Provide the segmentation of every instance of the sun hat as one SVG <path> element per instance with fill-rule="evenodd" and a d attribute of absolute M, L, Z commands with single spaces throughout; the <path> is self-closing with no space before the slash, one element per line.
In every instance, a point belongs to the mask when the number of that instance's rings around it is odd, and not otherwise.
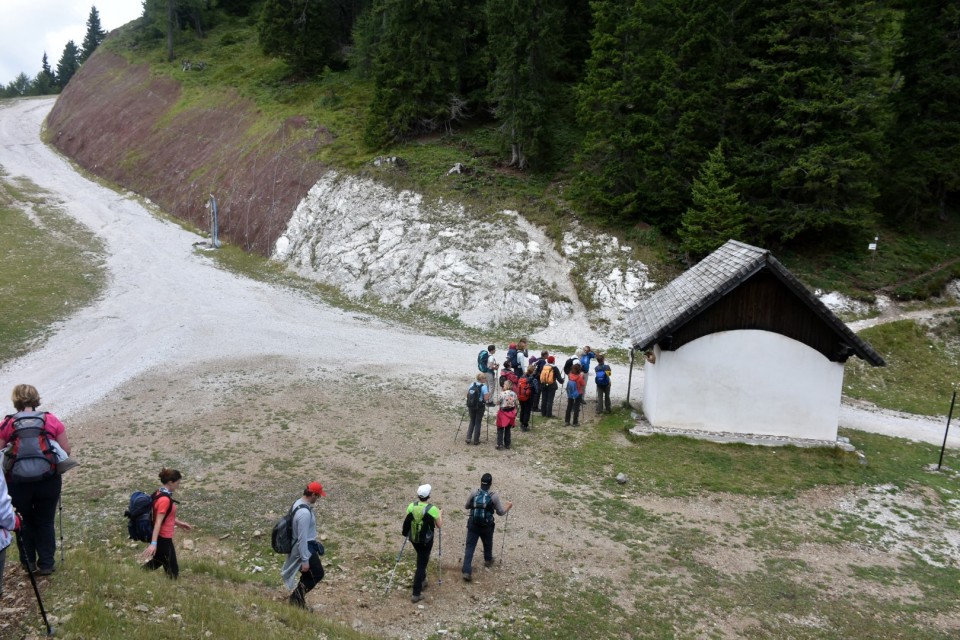
<path fill-rule="evenodd" d="M 315 481 L 310 483 L 306 486 L 307 491 L 315 495 L 318 495 L 326 497 L 327 494 L 324 491 L 321 483 Z"/>
<path fill-rule="evenodd" d="M 424 499 L 428 498 L 431 494 L 432 488 L 430 484 L 424 484 L 417 488 L 417 493 L 418 497 Z"/>

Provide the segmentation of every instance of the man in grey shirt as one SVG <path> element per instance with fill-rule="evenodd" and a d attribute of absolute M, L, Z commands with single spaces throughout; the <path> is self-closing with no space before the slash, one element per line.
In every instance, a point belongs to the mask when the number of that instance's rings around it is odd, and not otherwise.
<path fill-rule="evenodd" d="M 287 588 L 293 590 L 289 598 L 290 604 L 302 608 L 306 608 L 305 596 L 323 579 L 325 573 L 320 558 L 323 549 L 317 541 L 317 532 L 316 519 L 312 507 L 320 496 L 327 496 L 319 482 L 312 482 L 307 485 L 302 497 L 296 501 L 291 508 L 294 513 L 292 525 L 292 547 L 282 568 L 281 575 Z"/>
<path fill-rule="evenodd" d="M 462 578 L 469 583 L 472 579 L 472 560 L 478 540 L 482 542 L 485 566 L 490 567 L 494 564 L 493 549 L 493 540 L 495 527 L 494 512 L 502 516 L 509 512 L 513 505 L 512 501 L 507 501 L 505 508 L 497 493 L 490 492 L 493 476 L 489 473 L 484 473 L 481 479 L 481 486 L 470 494 L 465 504 L 468 514 L 466 544 L 462 569 Z"/>

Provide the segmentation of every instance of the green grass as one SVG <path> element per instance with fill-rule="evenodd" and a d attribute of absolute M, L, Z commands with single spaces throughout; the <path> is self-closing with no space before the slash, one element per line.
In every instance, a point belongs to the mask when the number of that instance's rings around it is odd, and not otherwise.
<path fill-rule="evenodd" d="M 887 367 L 872 367 L 855 357 L 847 362 L 843 392 L 849 396 L 870 401 L 882 407 L 923 415 L 944 416 L 948 413 L 953 390 L 960 384 L 960 314 L 954 312 L 932 332 L 913 320 L 904 320 L 865 329 L 859 335 L 869 342 L 886 359 Z"/>
<path fill-rule="evenodd" d="M 124 546 L 110 548 L 98 547 L 74 549 L 69 552 L 69 580 L 53 579 L 45 590 L 47 603 L 57 603 L 56 616 L 64 622 L 58 630 L 58 637 L 128 640 L 133 637 L 146 639 L 213 638 L 250 638 L 289 639 L 320 638 L 359 640 L 371 637 L 307 612 L 298 611 L 275 597 L 276 593 L 244 580 L 240 574 L 225 575 L 210 568 L 211 562 L 189 563 L 177 582 L 172 582 L 160 571 L 144 573 L 132 559 L 136 549 Z M 37 615 L 28 617 L 30 622 L 41 623 Z"/>
<path fill-rule="evenodd" d="M 34 185 L 23 179 L 11 180 L 0 175 L 0 252 L 4 257 L 4 265 L 0 273 L 0 296 L 5 301 L 0 307 L 0 364 L 25 354 L 39 345 L 48 333 L 50 326 L 94 300 L 104 287 L 106 278 L 102 244 L 90 231 L 64 213 L 60 206 Z"/>
<path fill-rule="evenodd" d="M 880 485 L 889 484 L 900 486 L 912 481 L 938 488 L 950 488 L 953 481 L 937 476 L 931 476 L 923 470 L 924 465 L 938 461 L 939 448 L 864 432 L 843 430 L 855 447 L 865 453 L 869 464 L 861 465 L 857 455 L 839 449 L 755 446 L 743 444 L 719 444 L 685 437 L 661 435 L 630 437 L 623 434 L 632 424 L 628 411 L 620 409 L 582 432 L 582 438 L 573 446 L 574 433 L 555 429 L 539 429 L 552 440 L 556 475 L 561 487 L 571 484 L 588 487 L 596 514 L 615 520 L 622 518 L 634 524 L 647 525 L 651 516 L 644 511 L 625 507 L 626 503 L 615 494 L 620 490 L 614 476 L 623 471 L 644 493 L 670 497 L 690 497 L 704 492 L 789 498 L 804 490 L 820 486 Z M 960 452 L 948 449 L 944 464 L 960 466 Z M 540 420 L 534 420 L 535 427 L 545 424 Z"/>

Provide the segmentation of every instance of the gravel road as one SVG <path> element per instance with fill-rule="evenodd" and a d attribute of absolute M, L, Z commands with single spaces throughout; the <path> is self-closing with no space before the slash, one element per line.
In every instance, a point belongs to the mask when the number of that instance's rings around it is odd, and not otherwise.
<path fill-rule="evenodd" d="M 175 370 L 220 359 L 263 358 L 279 355 L 307 362 L 348 360 L 361 368 L 375 365 L 382 374 L 407 375 L 413 360 L 453 379 L 467 380 L 479 346 L 416 333 L 378 319 L 332 308 L 297 292 L 271 286 L 223 271 L 193 245 L 200 237 L 153 215 L 136 198 L 111 191 L 77 173 L 70 163 L 40 141 L 40 129 L 55 98 L 0 102 L 0 164 L 10 178 L 25 177 L 62 202 L 66 211 L 103 238 L 108 254 L 109 285 L 100 300 L 63 322 L 39 351 L 0 368 L 0 392 L 22 381 L 37 385 L 47 400 L 45 408 L 66 417 L 106 397 L 111 391 L 149 371 L 159 369 Z M 940 444 L 945 421 L 878 410 L 867 406 L 845 403 L 841 411 L 841 426 Z M 634 372 L 632 398 L 639 398 L 642 392 L 642 369 Z M 960 437 L 950 437 L 950 446 L 960 446 Z M 577 336 L 570 335 L 568 343 L 577 343 Z M 615 395 L 626 393 L 615 385 Z"/>

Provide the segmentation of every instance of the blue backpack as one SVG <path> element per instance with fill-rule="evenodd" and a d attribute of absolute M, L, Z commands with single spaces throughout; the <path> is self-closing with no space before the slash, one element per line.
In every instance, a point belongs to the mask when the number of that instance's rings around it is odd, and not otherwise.
<path fill-rule="evenodd" d="M 487 366 L 489 354 L 486 350 L 482 350 L 478 355 L 478 368 L 481 372 L 489 374 L 490 370 Z"/>
<path fill-rule="evenodd" d="M 602 387 L 607 387 L 610 383 L 610 379 L 606 369 L 606 365 L 598 365 L 596 372 L 596 376 L 595 380 L 597 386 Z"/>
<path fill-rule="evenodd" d="M 578 399 L 581 395 L 578 387 L 575 380 L 568 379 L 566 386 L 566 392 L 568 397 L 572 399 Z"/>

